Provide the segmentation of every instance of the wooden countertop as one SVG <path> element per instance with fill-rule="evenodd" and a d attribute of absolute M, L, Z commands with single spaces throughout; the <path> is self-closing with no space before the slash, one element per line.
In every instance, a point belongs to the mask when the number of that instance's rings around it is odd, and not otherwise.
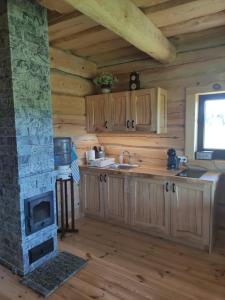
<path fill-rule="evenodd" d="M 209 183 L 214 184 L 218 181 L 221 174 L 220 172 L 207 171 L 204 175 L 199 178 L 182 177 L 176 176 L 178 173 L 182 171 L 183 170 L 168 170 L 165 168 L 151 168 L 143 166 L 131 168 L 132 169 L 112 169 L 108 167 L 105 168 L 91 167 L 87 165 L 83 165 L 79 167 L 83 170 L 94 170 L 100 172 L 114 173 L 120 174 L 124 174 L 128 176 L 138 176 L 150 178 L 154 177 L 158 177 L 168 179 L 169 176 L 171 180 L 182 181 L 197 183 Z"/>

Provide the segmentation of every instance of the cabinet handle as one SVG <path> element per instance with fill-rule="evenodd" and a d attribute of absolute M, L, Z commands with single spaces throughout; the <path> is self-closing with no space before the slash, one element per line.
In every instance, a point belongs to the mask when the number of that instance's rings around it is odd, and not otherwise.
<path fill-rule="evenodd" d="M 104 181 L 103 180 L 103 176 L 104 175 L 100 174 L 100 182 Z"/>
<path fill-rule="evenodd" d="M 169 183 L 167 181 L 166 186 L 166 192 L 170 191 L 169 190 Z"/>
<path fill-rule="evenodd" d="M 129 126 L 130 121 L 128 119 L 127 122 L 127 127 L 129 130 L 130 124 Z"/>
<path fill-rule="evenodd" d="M 108 121 L 105 121 L 105 128 L 108 129 L 108 125 L 107 127 Z"/>
<path fill-rule="evenodd" d="M 134 122 L 136 121 L 132 120 L 132 128 L 136 128 L 134 126 Z"/>
<path fill-rule="evenodd" d="M 105 173 L 104 177 L 104 181 L 106 184 L 107 180 L 107 175 Z"/>
<path fill-rule="evenodd" d="M 172 190 L 174 194 L 176 191 L 176 186 L 174 182 L 172 185 Z"/>

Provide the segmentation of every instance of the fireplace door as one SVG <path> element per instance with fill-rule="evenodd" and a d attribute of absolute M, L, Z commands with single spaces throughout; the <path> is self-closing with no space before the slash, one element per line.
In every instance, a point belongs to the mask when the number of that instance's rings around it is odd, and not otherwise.
<path fill-rule="evenodd" d="M 26 234 L 29 235 L 42 229 L 54 223 L 54 201 L 53 192 L 51 191 L 25 200 L 25 210 L 26 230 Z"/>

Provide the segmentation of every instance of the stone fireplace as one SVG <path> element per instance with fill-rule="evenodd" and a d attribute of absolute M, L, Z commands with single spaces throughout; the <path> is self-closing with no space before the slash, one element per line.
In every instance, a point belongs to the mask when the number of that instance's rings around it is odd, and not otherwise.
<path fill-rule="evenodd" d="M 38 5 L 35 0 L 0 0 L 0 262 L 21 275 L 27 274 L 41 264 L 57 254 L 57 233 L 54 194 L 55 179 L 54 170 L 53 139 L 50 83 L 49 79 L 50 71 L 48 57 L 48 34 L 47 13 L 45 9 Z"/>

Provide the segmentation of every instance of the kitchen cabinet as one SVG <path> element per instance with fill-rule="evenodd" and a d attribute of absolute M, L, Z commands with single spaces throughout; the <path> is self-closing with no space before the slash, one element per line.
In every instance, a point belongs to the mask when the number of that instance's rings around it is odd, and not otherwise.
<path fill-rule="evenodd" d="M 192 180 L 185 178 L 180 178 L 173 176 L 143 176 L 142 174 L 124 173 L 106 170 L 99 170 L 87 168 L 81 172 L 81 206 L 85 215 L 94 216 L 113 223 L 125 225 L 132 229 L 172 240 L 198 248 L 207 250 L 211 250 L 213 243 L 213 227 L 214 201 L 216 184 L 196 179 Z"/>
<path fill-rule="evenodd" d="M 104 216 L 104 186 L 101 179 L 101 181 L 100 182 L 100 177 L 102 180 L 102 175 L 98 173 L 92 172 L 82 172 L 81 175 L 81 187 L 80 191 L 81 205 L 81 211 L 86 215 L 88 215 L 103 218 Z"/>
<path fill-rule="evenodd" d="M 110 118 L 109 116 L 110 129 L 113 131 L 126 131 L 131 129 L 130 116 L 130 92 L 122 92 L 118 93 L 113 93 L 109 94 L 109 104 Z"/>
<path fill-rule="evenodd" d="M 171 234 L 175 239 L 198 246 L 208 248 L 210 239 L 210 228 L 211 220 L 210 222 L 211 206 L 211 190 L 210 185 L 207 184 L 191 183 L 174 181 L 172 184 L 171 195 Z"/>
<path fill-rule="evenodd" d="M 155 93 L 155 89 L 144 89 L 146 90 L 141 90 L 133 91 L 131 95 L 131 118 L 132 126 L 135 130 L 136 131 L 147 131 L 152 132 L 156 131 L 156 117 L 157 101 Z"/>
<path fill-rule="evenodd" d="M 113 174 L 107 174 L 109 175 L 105 175 L 106 184 L 105 185 L 105 197 L 104 201 L 105 205 L 105 216 L 107 220 L 115 221 L 117 223 L 127 223 L 128 217 L 128 210 L 126 198 L 125 187 L 125 178 L 123 175 Z"/>
<path fill-rule="evenodd" d="M 125 192 L 125 177 L 121 175 L 115 174 L 108 174 L 104 172 L 97 172 L 93 170 L 89 171 L 81 172 L 81 188 L 80 192 L 81 204 L 81 212 L 86 215 L 103 218 L 107 218 L 107 220 L 113 220 L 120 223 L 126 223 L 128 218 L 127 213 L 128 212 L 126 199 Z"/>
<path fill-rule="evenodd" d="M 159 235 L 169 235 L 170 231 L 170 201 L 169 182 L 161 179 L 150 179 L 135 177 L 131 179 L 130 185 L 131 193 L 130 191 L 131 199 L 131 224 L 134 228 L 139 229 L 143 231 L 151 233 L 155 233 Z"/>
<path fill-rule="evenodd" d="M 91 96 L 86 96 L 87 118 L 87 132 L 103 132 L 108 131 L 115 132 L 122 131 L 122 132 L 131 131 L 144 132 L 167 133 L 167 94 L 166 90 L 159 88 L 150 88 L 127 92 L 129 91 Z"/>
<path fill-rule="evenodd" d="M 109 119 L 110 115 L 109 108 L 109 98 L 107 94 L 103 94 L 99 95 L 89 96 L 86 99 L 86 115 L 87 113 L 86 123 L 87 131 L 90 132 L 104 132 L 110 130 L 110 124 Z"/>

